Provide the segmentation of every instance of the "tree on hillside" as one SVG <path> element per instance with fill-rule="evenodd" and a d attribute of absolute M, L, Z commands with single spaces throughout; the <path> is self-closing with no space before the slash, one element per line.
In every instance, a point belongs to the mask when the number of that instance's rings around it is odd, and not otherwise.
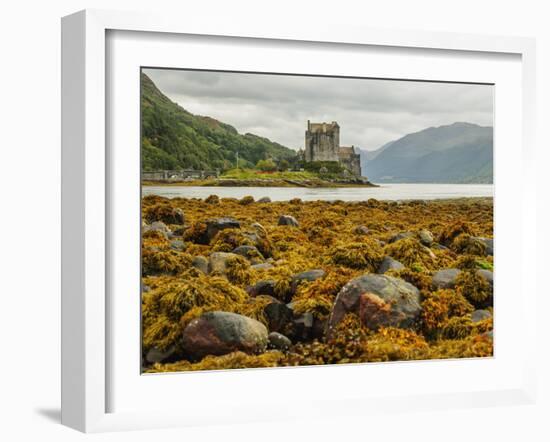
<path fill-rule="evenodd" d="M 273 171 L 277 170 L 277 166 L 273 160 L 271 159 L 267 159 L 263 160 L 259 160 L 256 165 L 256 168 L 262 171 Z"/>

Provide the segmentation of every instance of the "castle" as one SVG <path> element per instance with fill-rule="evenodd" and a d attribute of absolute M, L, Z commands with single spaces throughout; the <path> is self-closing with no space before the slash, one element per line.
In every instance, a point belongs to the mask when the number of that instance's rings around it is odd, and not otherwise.
<path fill-rule="evenodd" d="M 306 162 L 319 161 L 335 161 L 341 164 L 354 175 L 360 177 L 361 175 L 360 154 L 355 152 L 354 146 L 340 146 L 340 127 L 337 122 L 327 123 L 311 123 L 308 119 L 305 135 L 305 142 L 304 159 Z"/>

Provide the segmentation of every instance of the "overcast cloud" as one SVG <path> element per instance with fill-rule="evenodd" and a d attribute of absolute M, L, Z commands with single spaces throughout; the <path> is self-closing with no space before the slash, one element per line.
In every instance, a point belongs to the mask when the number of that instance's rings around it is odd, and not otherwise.
<path fill-rule="evenodd" d="M 468 122 L 486 126 L 493 125 L 493 86 L 382 80 L 329 78 L 175 70 L 147 69 L 143 70 L 164 94 L 190 112 L 211 117 L 232 125 L 241 133 L 251 132 L 295 149 L 303 148 L 307 120 L 314 122 L 337 121 L 341 128 L 340 141 L 342 145 L 353 145 L 370 150 L 376 149 L 386 143 L 408 134 L 433 126 L 447 125 L 456 122 Z"/>

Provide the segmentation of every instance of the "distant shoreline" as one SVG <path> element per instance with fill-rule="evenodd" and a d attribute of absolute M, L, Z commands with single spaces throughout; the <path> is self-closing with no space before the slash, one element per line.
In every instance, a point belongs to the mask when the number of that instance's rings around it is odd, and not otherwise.
<path fill-rule="evenodd" d="M 206 179 L 202 180 L 160 181 L 142 180 L 141 186 L 175 186 L 179 187 L 186 186 L 213 187 L 281 187 L 318 188 L 369 187 L 381 187 L 368 181 L 364 182 L 355 179 L 347 181 L 330 181 L 318 179 L 297 180 L 283 179 Z"/>

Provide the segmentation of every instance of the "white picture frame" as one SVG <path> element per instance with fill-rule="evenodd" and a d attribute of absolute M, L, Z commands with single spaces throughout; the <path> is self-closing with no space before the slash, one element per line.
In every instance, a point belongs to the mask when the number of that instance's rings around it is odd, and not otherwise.
<path fill-rule="evenodd" d="M 62 355 L 62 424 L 86 432 L 268 420 L 298 417 L 334 415 L 336 407 L 338 414 L 367 414 L 375 410 L 392 412 L 411 409 L 433 409 L 508 404 L 533 403 L 535 395 L 535 339 L 525 339 L 521 355 L 522 376 L 499 388 L 473 390 L 456 393 L 431 391 L 425 394 L 392 394 L 377 396 L 376 401 L 367 396 L 333 397 L 323 401 L 314 398 L 306 408 L 297 400 L 295 406 L 260 409 L 243 398 L 232 398 L 234 407 L 242 411 L 237 419 L 230 410 L 216 412 L 214 402 L 208 415 L 198 406 L 195 413 L 181 408 L 143 411 L 110 411 L 108 395 L 112 387 L 109 374 L 112 357 L 108 328 L 113 324 L 108 297 L 110 224 L 111 220 L 110 172 L 106 125 L 108 117 L 107 34 L 112 31 L 152 33 L 167 35 L 193 35 L 277 40 L 286 42 L 335 43 L 341 45 L 367 45 L 382 48 L 425 49 L 475 53 L 481 60 L 485 54 L 510 54 L 521 58 L 521 107 L 520 136 L 523 180 L 520 193 L 522 209 L 521 216 L 521 238 L 527 238 L 535 222 L 535 193 L 534 174 L 530 174 L 534 158 L 535 45 L 533 40 L 525 38 L 367 29 L 338 26 L 258 26 L 253 23 L 214 23 L 199 17 L 183 25 L 176 17 L 93 10 L 86 10 L 63 18 L 62 25 Z M 535 304 L 535 282 L 523 277 L 521 285 L 521 306 L 525 309 Z M 524 336 L 534 336 L 535 324 L 519 316 Z M 520 253 L 534 255 L 532 242 L 522 241 Z M 362 366 L 354 366 L 350 375 L 357 376 Z M 220 385 L 230 375 L 219 373 Z M 295 374 L 285 374 L 287 380 Z"/>

